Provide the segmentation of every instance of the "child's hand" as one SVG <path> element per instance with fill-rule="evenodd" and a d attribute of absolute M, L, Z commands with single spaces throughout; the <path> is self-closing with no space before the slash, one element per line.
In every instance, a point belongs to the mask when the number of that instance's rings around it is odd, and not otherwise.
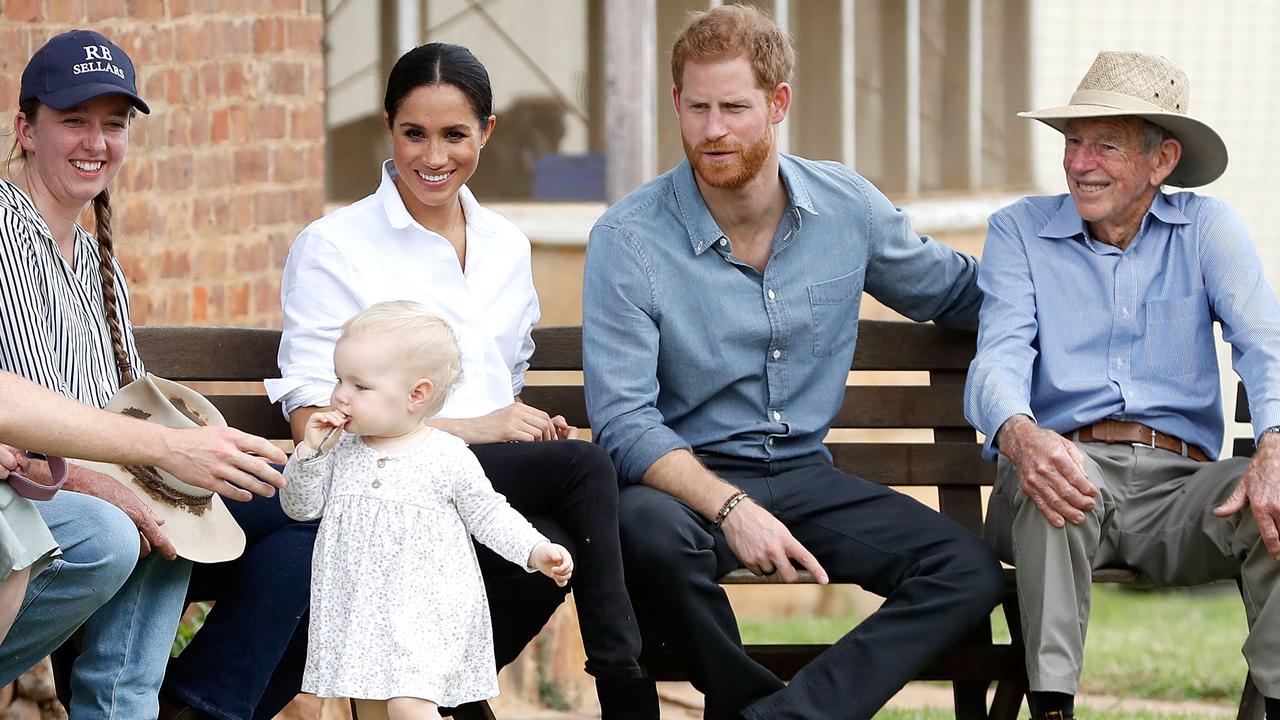
<path fill-rule="evenodd" d="M 325 450 L 321 446 L 329 432 L 334 428 L 343 428 L 349 420 L 348 416 L 337 410 L 330 409 L 313 413 L 308 419 L 304 432 L 304 441 L 309 447 L 318 452 Z"/>
<path fill-rule="evenodd" d="M 566 548 L 558 544 L 544 542 L 537 545 L 532 552 L 530 558 L 530 564 L 541 572 L 555 581 L 557 585 L 563 587 L 569 582 L 573 571 L 573 560 Z"/>

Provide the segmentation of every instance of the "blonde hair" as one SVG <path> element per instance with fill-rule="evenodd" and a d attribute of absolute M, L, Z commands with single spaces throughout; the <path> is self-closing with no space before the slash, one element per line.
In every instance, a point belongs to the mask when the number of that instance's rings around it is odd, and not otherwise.
<path fill-rule="evenodd" d="M 672 53 L 671 62 L 672 79 L 677 91 L 682 91 L 683 71 L 688 61 L 719 61 L 745 56 L 751 64 L 757 85 L 760 89 L 770 92 L 780 83 L 789 81 L 796 62 L 795 50 L 789 36 L 765 13 L 749 5 L 727 4 L 706 11 L 691 13 L 689 22 L 677 37 Z"/>
<path fill-rule="evenodd" d="M 343 325 L 340 340 L 374 337 L 392 338 L 396 345 L 396 353 L 404 358 L 405 370 L 414 376 L 430 379 L 435 387 L 432 396 L 424 409 L 427 416 L 432 416 L 442 408 L 462 373 L 461 354 L 456 337 L 450 325 L 442 318 L 420 303 L 412 301 L 388 301 L 374 304 L 351 318 Z"/>

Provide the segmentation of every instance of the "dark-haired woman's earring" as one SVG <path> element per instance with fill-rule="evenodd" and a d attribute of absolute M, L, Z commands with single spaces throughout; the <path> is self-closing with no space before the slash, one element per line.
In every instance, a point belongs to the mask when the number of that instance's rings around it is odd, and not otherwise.
<path fill-rule="evenodd" d="M 479 147 L 479 149 L 483 149 L 485 146 L 486 145 L 482 143 Z"/>

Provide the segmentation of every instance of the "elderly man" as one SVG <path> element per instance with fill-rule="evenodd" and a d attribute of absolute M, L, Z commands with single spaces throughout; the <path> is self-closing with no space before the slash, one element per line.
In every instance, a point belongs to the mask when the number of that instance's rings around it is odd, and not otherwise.
<path fill-rule="evenodd" d="M 840 404 L 855 345 L 859 303 L 864 290 L 912 318 L 970 327 L 980 305 L 975 260 L 913 233 L 905 218 L 871 184 L 842 165 L 778 154 L 774 130 L 789 110 L 794 51 L 784 32 L 751 6 L 726 5 L 696 16 L 676 41 L 672 59 L 673 98 L 688 161 L 630 194 L 606 213 L 591 232 L 584 286 L 584 358 L 588 408 L 598 443 L 610 451 L 624 486 L 619 502 L 624 559 L 647 650 L 662 643 L 686 659 L 694 685 L 706 694 L 706 718 L 868 718 L 926 663 L 988 613 L 1001 594 L 998 566 L 981 540 L 909 497 L 837 470 L 822 442 Z M 793 559 L 819 578 L 858 583 L 886 597 L 883 607 L 795 676 L 789 687 L 744 653 L 731 607 L 715 579 L 737 567 L 794 580 Z"/>
<path fill-rule="evenodd" d="M 978 347 L 966 391 L 966 415 L 988 438 L 988 453 L 998 457 L 998 478 L 988 526 L 998 530 L 997 546 L 1016 563 L 1033 717 L 1070 718 L 1081 670 L 1090 603 L 1091 569 L 1107 566 L 1131 567 L 1149 585 L 1192 585 L 1241 575 L 1251 632 L 1243 649 L 1254 681 L 1266 697 L 1268 717 L 1276 717 L 1280 685 L 1280 562 L 1280 311 L 1246 231 L 1225 202 L 1187 192 L 1164 194 L 1160 186 L 1198 187 L 1217 178 L 1228 164 L 1224 143 L 1210 127 L 1188 115 L 1189 82 L 1181 69 L 1162 57 L 1136 52 L 1104 52 L 1099 55 L 1067 106 L 1021 114 L 1042 121 L 1064 133 L 1067 195 L 1026 198 L 992 215 L 979 280 L 985 293 Z M 1215 460 L 1223 440 L 1223 421 L 1212 323 L 1217 320 L 1233 349 L 1234 365 L 1247 386 L 1259 452 L 1251 459 Z"/>

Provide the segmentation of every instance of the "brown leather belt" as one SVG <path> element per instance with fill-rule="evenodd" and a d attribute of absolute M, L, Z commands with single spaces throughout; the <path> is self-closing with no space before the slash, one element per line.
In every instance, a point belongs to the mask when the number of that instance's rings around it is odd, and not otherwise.
<path fill-rule="evenodd" d="M 1081 442 L 1101 442 L 1111 444 L 1127 443 L 1144 445 L 1169 451 L 1203 463 L 1209 461 L 1207 454 L 1199 447 L 1185 442 L 1179 438 L 1159 432 L 1141 423 L 1107 419 L 1091 425 L 1082 427 L 1065 435 Z"/>

